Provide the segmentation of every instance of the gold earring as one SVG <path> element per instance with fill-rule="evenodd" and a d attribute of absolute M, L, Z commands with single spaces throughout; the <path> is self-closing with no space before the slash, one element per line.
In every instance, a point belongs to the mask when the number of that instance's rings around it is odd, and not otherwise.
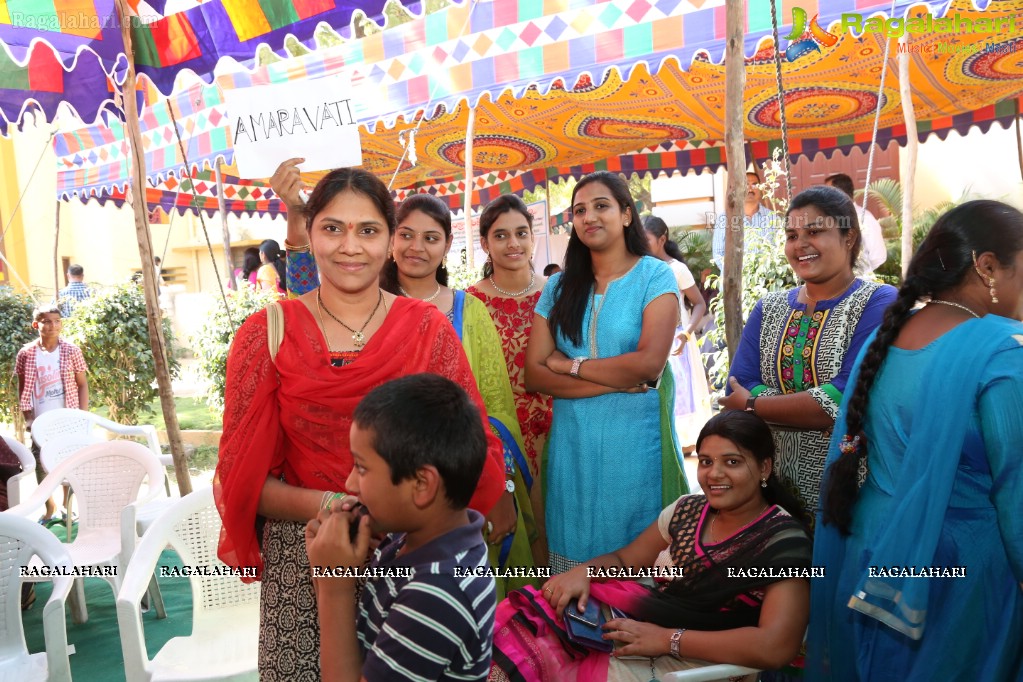
<path fill-rule="evenodd" d="M 971 251 L 975 270 L 983 283 L 986 279 L 986 285 L 988 288 L 992 303 L 999 303 L 995 286 L 995 278 L 992 276 L 985 276 L 980 270 L 975 250 Z"/>

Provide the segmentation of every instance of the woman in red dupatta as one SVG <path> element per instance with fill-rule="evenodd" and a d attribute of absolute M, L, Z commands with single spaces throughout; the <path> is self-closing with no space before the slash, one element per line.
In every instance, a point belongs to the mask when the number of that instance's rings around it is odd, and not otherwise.
<path fill-rule="evenodd" d="M 270 357 L 266 311 L 251 316 L 239 330 L 228 355 L 224 431 L 213 491 L 223 522 L 218 556 L 229 565 L 255 568 L 262 584 L 259 660 L 260 680 L 319 680 L 319 632 L 310 569 L 304 548 L 304 527 L 344 484 L 353 466 L 348 435 L 355 406 L 367 392 L 389 380 L 409 374 L 433 371 L 462 385 L 487 417 L 461 343 L 447 319 L 433 306 L 380 291 L 379 274 L 389 254 L 394 227 L 394 206 L 385 186 L 374 175 L 358 169 L 340 169 L 327 175 L 313 191 L 306 208 L 308 237 L 320 271 L 321 287 L 297 299 L 282 302 L 285 332 L 275 359 Z M 504 490 L 503 454 L 499 441 L 488 432 L 489 458 L 470 506 L 486 514 Z"/>

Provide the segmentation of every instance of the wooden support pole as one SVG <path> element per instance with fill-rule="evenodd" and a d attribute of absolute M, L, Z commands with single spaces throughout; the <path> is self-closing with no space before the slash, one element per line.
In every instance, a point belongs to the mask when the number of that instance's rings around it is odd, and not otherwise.
<path fill-rule="evenodd" d="M 122 91 L 127 133 L 131 150 L 131 178 L 133 197 L 132 205 L 135 216 L 135 224 L 143 274 L 143 285 L 146 303 L 148 328 L 155 366 L 159 394 L 172 454 L 180 496 L 186 496 L 192 489 L 177 417 L 167 359 L 167 350 L 162 328 L 162 315 L 159 304 L 158 277 L 155 268 L 146 202 L 145 183 L 145 160 L 136 102 L 136 78 L 129 22 L 130 16 L 126 0 L 115 0 L 118 17 L 127 57 L 127 72 Z"/>
<path fill-rule="evenodd" d="M 474 251 L 475 245 L 471 219 L 472 213 L 473 164 L 474 109 L 467 103 L 469 111 L 465 142 L 465 183 L 464 206 L 464 220 L 466 239 L 466 269 L 471 272 L 475 268 L 474 257 Z"/>
<path fill-rule="evenodd" d="M 60 212 L 61 204 L 59 198 L 56 202 L 55 232 L 53 257 L 54 259 L 54 282 L 55 286 L 54 293 L 54 299 L 59 305 L 60 285 L 60 270 L 59 249 Z"/>
<path fill-rule="evenodd" d="M 917 125 L 912 97 L 909 67 L 910 63 L 910 53 L 900 50 L 897 56 L 899 80 L 900 98 L 907 135 L 907 142 L 904 150 L 903 199 L 902 203 L 901 268 L 903 278 L 905 278 L 913 253 L 913 203 L 918 141 Z M 900 43 L 907 44 L 908 32 L 899 39 Z M 868 197 L 864 196 L 864 207 Z"/>
<path fill-rule="evenodd" d="M 722 279 L 722 290 L 725 319 L 725 331 L 729 362 L 733 362 L 743 327 L 741 274 L 743 261 L 744 229 L 744 201 L 746 189 L 743 124 L 743 92 L 745 84 L 744 50 L 743 46 L 746 5 L 745 0 L 726 0 L 725 105 L 725 140 L 727 159 L 726 222 L 725 245 Z"/>
<path fill-rule="evenodd" d="M 224 191 L 222 170 L 220 161 L 218 160 L 215 167 L 215 174 L 217 190 L 218 208 L 221 218 L 225 268 L 227 280 L 233 289 L 238 290 L 238 284 L 235 280 L 234 275 L 235 270 L 231 253 L 231 241 L 227 218 L 226 202 L 224 198 Z"/>

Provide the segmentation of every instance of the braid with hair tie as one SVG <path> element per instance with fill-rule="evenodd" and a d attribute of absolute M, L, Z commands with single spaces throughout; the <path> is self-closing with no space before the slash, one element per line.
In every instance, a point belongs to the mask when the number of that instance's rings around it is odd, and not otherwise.
<path fill-rule="evenodd" d="M 924 293 L 921 278 L 911 276 L 906 279 L 899 291 L 898 296 L 885 313 L 882 323 L 859 368 L 858 380 L 849 399 L 849 407 L 846 417 L 847 431 L 839 448 L 842 455 L 830 465 L 825 478 L 826 499 L 823 511 L 824 524 L 835 524 L 843 535 L 849 535 L 852 518 L 852 509 L 858 497 L 859 489 L 859 471 L 867 456 L 867 439 L 862 430 L 870 391 L 885 359 L 889 348 L 908 320 L 917 301 Z"/>

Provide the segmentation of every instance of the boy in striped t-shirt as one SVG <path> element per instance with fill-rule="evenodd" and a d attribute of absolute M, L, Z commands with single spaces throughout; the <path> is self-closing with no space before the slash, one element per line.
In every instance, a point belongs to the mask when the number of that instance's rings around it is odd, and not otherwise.
<path fill-rule="evenodd" d="M 333 511 L 333 499 L 306 528 L 306 544 L 316 588 L 321 632 L 321 679 L 332 681 L 449 680 L 485 680 L 489 672 L 496 596 L 482 533 L 483 516 L 467 507 L 488 456 L 481 414 L 462 388 L 437 374 L 417 374 L 391 381 L 371 391 L 356 408 L 350 434 L 354 468 L 346 484 L 365 507 L 366 519 L 359 519 L 355 541 L 350 540 L 350 524 L 356 517 L 348 511 Z M 368 568 L 364 569 L 372 532 L 386 533 Z M 355 596 L 356 574 L 368 575 L 357 609 Z"/>

